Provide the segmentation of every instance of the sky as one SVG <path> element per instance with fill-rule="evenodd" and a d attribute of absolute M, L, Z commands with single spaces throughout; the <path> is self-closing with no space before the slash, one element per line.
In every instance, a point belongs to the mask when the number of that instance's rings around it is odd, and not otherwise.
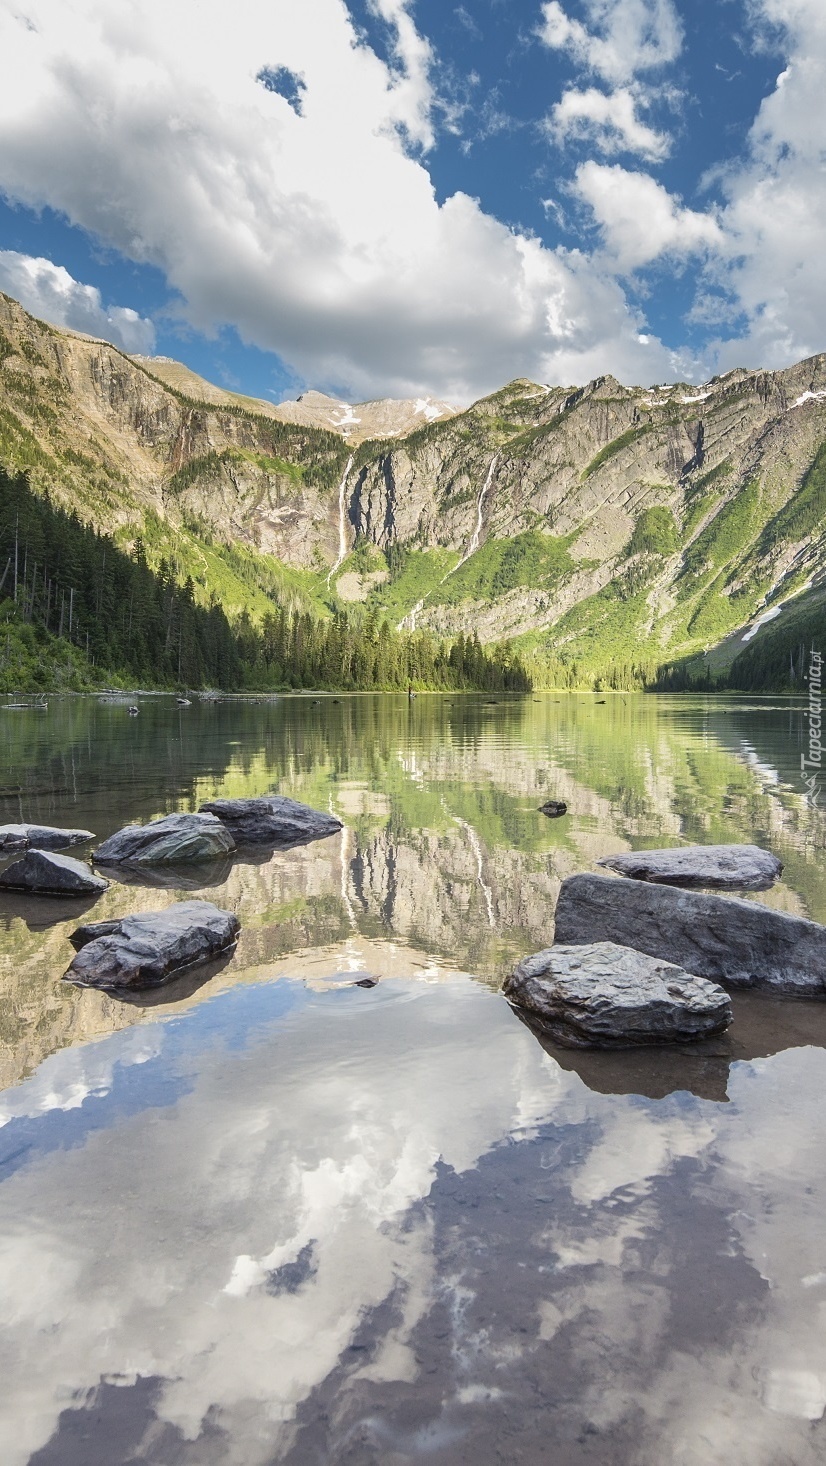
<path fill-rule="evenodd" d="M 278 401 L 312 387 L 350 399 L 431 395 L 462 405 L 516 377 L 568 386 L 611 372 L 625 383 L 700 382 L 735 366 L 779 368 L 826 349 L 826 3 L 822 0 L 383 0 L 82 0 L 0 0 L 0 288 L 48 321 L 101 336 L 129 352 L 173 356 L 222 386 Z"/>

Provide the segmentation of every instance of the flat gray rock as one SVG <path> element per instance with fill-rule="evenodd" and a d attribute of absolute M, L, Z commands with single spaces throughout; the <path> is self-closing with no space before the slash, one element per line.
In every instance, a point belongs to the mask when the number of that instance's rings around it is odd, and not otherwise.
<path fill-rule="evenodd" d="M 596 863 L 632 879 L 689 888 L 706 888 L 736 890 L 767 890 L 783 872 L 782 863 L 771 853 L 753 845 L 723 845 L 695 846 L 655 850 L 645 850 L 601 858 Z"/>
<path fill-rule="evenodd" d="M 0 853 L 10 853 L 33 848 L 47 850 L 61 850 L 95 839 L 93 832 L 80 829 L 68 829 L 44 826 L 28 823 L 0 825 Z"/>
<path fill-rule="evenodd" d="M 112 865 L 124 862 L 134 865 L 190 864 L 196 862 L 220 859 L 235 850 L 235 842 L 229 830 L 214 816 L 203 813 L 179 813 L 160 818 L 143 825 L 130 825 L 113 834 L 93 852 L 94 861 L 103 865 Z"/>
<path fill-rule="evenodd" d="M 201 812 L 215 816 L 225 825 L 239 845 L 248 844 L 278 845 L 301 843 L 329 836 L 343 828 L 340 820 L 333 816 L 281 795 L 269 795 L 264 797 L 241 799 L 218 799 L 201 805 Z"/>
<path fill-rule="evenodd" d="M 592 874 L 577 874 L 563 881 L 556 910 L 555 942 L 565 945 L 610 941 L 676 963 L 688 971 L 728 987 L 758 989 L 801 996 L 826 994 L 826 927 L 806 919 L 779 912 L 753 901 Z"/>
<path fill-rule="evenodd" d="M 108 889 L 109 882 L 97 875 L 86 865 L 72 857 L 31 849 L 21 858 L 0 874 L 0 888 L 19 892 L 23 891 L 38 894 L 76 896 L 102 893 Z"/>
<path fill-rule="evenodd" d="M 510 1001 L 538 1016 L 556 1042 L 575 1048 L 612 1048 L 656 1044 L 693 1042 L 724 1031 L 732 1020 L 731 1000 L 721 987 L 676 965 L 611 942 L 598 942 L 584 945 L 555 946 L 520 962 L 503 987 Z"/>
<path fill-rule="evenodd" d="M 107 989 L 141 989 L 157 987 L 184 971 L 233 950 L 241 925 L 234 914 L 224 911 L 209 902 L 186 901 L 159 912 L 141 913 L 114 920 L 86 924 L 76 929 L 70 939 L 78 953 L 63 976 L 78 985 Z"/>

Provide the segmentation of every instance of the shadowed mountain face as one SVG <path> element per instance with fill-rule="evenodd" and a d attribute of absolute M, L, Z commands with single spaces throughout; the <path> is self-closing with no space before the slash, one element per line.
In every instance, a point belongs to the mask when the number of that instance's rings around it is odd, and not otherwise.
<path fill-rule="evenodd" d="M 139 534 L 155 554 L 173 550 L 205 595 L 220 585 L 211 545 L 246 546 L 304 575 L 303 590 L 330 606 L 359 600 L 391 618 L 451 635 L 472 627 L 487 641 L 521 635 L 527 649 L 588 673 L 704 650 L 734 636 L 725 657 L 730 661 L 757 615 L 773 613 L 764 626 L 777 629 L 796 595 L 819 581 L 826 567 L 826 358 L 819 356 L 782 372 L 732 372 L 701 387 L 626 388 L 609 376 L 576 389 L 516 381 L 457 415 L 438 402 L 344 405 L 315 392 L 277 408 L 213 389 L 176 364 L 128 358 L 107 344 L 63 333 L 35 321 L 8 297 L 0 297 L 0 459 L 29 470 L 35 483 L 131 544 Z M 244 600 L 243 577 L 232 593 Z"/>

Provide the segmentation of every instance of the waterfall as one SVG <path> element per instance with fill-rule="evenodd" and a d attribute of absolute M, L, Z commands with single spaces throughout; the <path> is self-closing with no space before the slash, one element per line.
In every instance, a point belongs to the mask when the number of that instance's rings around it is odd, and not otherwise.
<path fill-rule="evenodd" d="M 478 549 L 483 520 L 483 511 L 485 499 L 489 491 L 500 454 L 495 454 L 491 462 L 486 479 L 479 494 L 477 502 L 477 522 L 466 552 L 455 569 L 467 561 Z"/>
<path fill-rule="evenodd" d="M 326 577 L 328 586 L 333 576 L 345 558 L 347 553 L 346 522 L 346 490 L 347 480 L 354 461 L 354 455 L 350 455 L 339 487 L 338 497 L 339 519 L 339 544 L 338 557 Z"/>
<path fill-rule="evenodd" d="M 477 498 L 477 517 L 476 524 L 467 548 L 455 566 L 444 575 L 437 584 L 440 585 L 458 571 L 465 562 L 478 550 L 483 520 L 484 504 L 492 483 L 493 477 L 500 455 L 496 454 L 491 461 L 486 478 Z M 416 630 L 416 619 L 432 591 L 428 592 L 406 615 L 397 625 L 398 630 L 406 628 L 412 631 Z"/>

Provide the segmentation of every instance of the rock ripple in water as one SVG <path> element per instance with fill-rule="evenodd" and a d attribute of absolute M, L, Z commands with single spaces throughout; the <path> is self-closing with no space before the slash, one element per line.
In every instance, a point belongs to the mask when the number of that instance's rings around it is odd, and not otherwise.
<path fill-rule="evenodd" d="M 157 987 L 184 971 L 230 951 L 236 943 L 241 924 L 233 913 L 225 912 L 208 901 L 180 902 L 160 912 L 140 913 L 114 920 L 87 924 L 76 929 L 70 940 L 78 953 L 63 976 L 78 985 L 107 989 L 141 989 Z"/>
<path fill-rule="evenodd" d="M 767 890 L 782 873 L 783 867 L 778 858 L 757 846 L 732 844 L 726 845 L 694 846 L 656 850 L 645 850 L 604 857 L 596 863 L 632 879 L 689 888 L 710 888 L 736 890 Z"/>
<path fill-rule="evenodd" d="M 143 825 L 129 825 L 111 836 L 92 853 L 96 863 L 114 865 L 122 862 L 137 865 L 181 864 L 212 860 L 223 857 L 235 850 L 235 842 L 231 834 L 216 817 L 204 813 L 177 813 L 160 818 Z"/>
<path fill-rule="evenodd" d="M 695 1041 L 726 1030 L 732 1019 L 731 1001 L 720 986 L 689 973 L 674 964 L 608 941 L 575 946 L 555 946 L 519 962 L 503 989 L 512 1002 L 539 1017 L 553 1038 L 564 1046 L 582 1048 L 610 1048 Z"/>
<path fill-rule="evenodd" d="M 779 912 L 753 901 L 592 874 L 577 874 L 563 881 L 556 909 L 555 942 L 565 945 L 607 941 L 630 947 L 653 956 L 678 963 L 684 969 L 728 987 L 758 989 L 801 996 L 826 995 L 826 928 L 813 921 Z"/>
<path fill-rule="evenodd" d="M 306 842 L 332 835 L 342 829 L 342 823 L 337 818 L 282 795 L 271 795 L 257 798 L 219 799 L 201 805 L 201 812 L 216 816 L 228 829 L 238 844 L 280 845 Z"/>
<path fill-rule="evenodd" d="M 45 850 L 60 850 L 90 841 L 95 838 L 93 832 L 80 829 L 68 829 L 44 826 L 28 823 L 0 825 L 0 853 L 9 853 L 33 848 Z"/>
<path fill-rule="evenodd" d="M 31 849 L 21 858 L 0 874 L 0 888 L 18 892 L 29 892 L 33 894 L 74 896 L 94 894 L 101 894 L 108 889 L 108 882 L 81 862 L 72 857 Z"/>

